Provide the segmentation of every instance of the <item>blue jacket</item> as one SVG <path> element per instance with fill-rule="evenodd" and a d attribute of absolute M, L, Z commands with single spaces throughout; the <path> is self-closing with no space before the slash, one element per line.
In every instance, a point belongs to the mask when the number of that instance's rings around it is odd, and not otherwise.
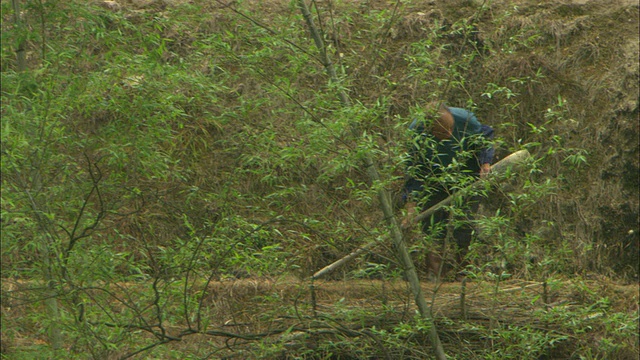
<path fill-rule="evenodd" d="M 461 108 L 450 107 L 449 109 L 454 119 L 454 128 L 450 139 L 439 141 L 426 131 L 426 126 L 424 120 L 415 119 L 409 127 L 416 135 L 410 149 L 407 164 L 410 171 L 410 175 L 405 184 L 405 196 L 416 191 L 423 192 L 423 185 L 432 176 L 440 174 L 442 170 L 453 163 L 454 159 L 459 163 L 463 163 L 462 171 L 477 176 L 481 165 L 492 162 L 494 154 L 494 149 L 492 145 L 487 145 L 486 141 L 494 139 L 494 130 L 490 126 L 481 124 L 473 113 Z M 462 152 L 473 155 L 466 158 L 461 156 Z"/>

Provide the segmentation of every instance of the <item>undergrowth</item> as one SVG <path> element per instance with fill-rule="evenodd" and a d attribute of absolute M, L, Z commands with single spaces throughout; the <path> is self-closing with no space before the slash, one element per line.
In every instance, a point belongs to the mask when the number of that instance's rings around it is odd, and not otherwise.
<path fill-rule="evenodd" d="M 533 160 L 480 190 L 487 198 L 477 221 L 478 241 L 473 244 L 468 271 L 479 291 L 496 295 L 468 305 L 468 315 L 437 314 L 436 321 L 451 358 L 516 359 L 533 354 L 541 358 L 629 358 L 637 348 L 637 310 L 612 307 L 610 298 L 579 281 L 596 272 L 631 276 L 633 265 L 616 267 L 595 215 L 585 219 L 585 198 L 573 199 L 575 189 L 593 179 L 589 171 L 600 158 L 579 139 L 587 133 L 579 117 L 578 91 L 557 77 L 557 66 L 544 56 L 531 54 L 536 49 L 554 49 L 570 32 L 547 33 L 537 24 L 527 23 L 519 12 L 495 12 L 489 4 L 459 7 L 468 17 L 435 7 L 424 13 L 400 2 L 392 7 L 334 2 L 315 4 L 314 10 L 339 73 L 338 83 L 328 83 L 296 6 L 285 2 L 155 2 L 114 4 L 27 0 L 2 3 L 2 278 L 2 358 L 211 358 L 223 356 L 249 358 L 427 358 L 432 355 L 426 336 L 429 325 L 414 314 L 405 288 L 386 289 L 400 279 L 403 270 L 384 245 L 340 271 L 333 279 L 379 278 L 364 304 L 345 296 L 323 298 L 322 286 L 305 281 L 313 272 L 387 232 L 376 196 L 376 185 L 397 191 L 402 185 L 408 125 L 427 101 L 438 100 L 473 110 L 500 135 L 495 143 L 499 157 L 527 148 Z M 545 286 L 539 293 L 522 292 L 517 302 L 500 296 L 501 286 L 517 279 Z M 359 163 L 364 153 L 374 155 L 384 181 L 371 185 Z M 605 61 L 606 51 L 583 47 L 572 59 L 573 64 Z M 225 283 L 264 279 L 262 285 L 226 289 Z M 342 108 L 335 90 L 347 90 L 355 106 Z M 280 279 L 297 278 L 288 293 L 277 289 Z M 483 18 L 491 18 L 485 38 L 479 37 L 478 26 Z M 566 285 L 577 299 L 551 300 L 567 294 Z M 422 243 L 416 243 L 416 260 L 420 266 Z M 485 312 L 486 305 L 514 313 Z"/>

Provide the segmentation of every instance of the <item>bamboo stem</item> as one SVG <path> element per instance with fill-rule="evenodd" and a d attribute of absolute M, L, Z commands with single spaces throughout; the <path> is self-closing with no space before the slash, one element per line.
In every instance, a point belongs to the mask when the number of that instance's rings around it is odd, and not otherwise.
<path fill-rule="evenodd" d="M 22 32 L 24 30 L 22 24 L 22 16 L 21 16 L 19 0 L 11 0 L 13 10 L 14 14 L 14 24 L 18 32 L 18 41 L 16 45 L 16 51 L 17 71 L 20 72 L 26 70 L 26 59 L 24 45 L 25 41 Z"/>
<path fill-rule="evenodd" d="M 466 284 L 467 280 L 465 277 L 462 281 L 461 287 L 460 302 L 460 307 L 462 318 L 462 319 L 467 320 L 468 316 L 467 309 L 465 301 L 466 301 L 465 296 L 466 298 Z"/>
<path fill-rule="evenodd" d="M 390 228 L 395 247 L 399 257 L 403 265 L 406 277 L 408 280 L 421 316 L 429 321 L 431 325 L 429 332 L 429 337 L 435 353 L 436 359 L 441 360 L 446 360 L 446 356 L 438 335 L 436 327 L 431 317 L 427 303 L 422 293 L 422 291 L 415 267 L 405 244 L 401 228 L 395 217 L 391 197 L 389 193 L 383 186 L 378 191 L 378 196 L 384 216 Z M 298 0 L 298 5 L 307 24 L 314 40 L 320 52 L 321 58 L 326 70 L 329 75 L 332 82 L 337 83 L 338 79 L 333 65 L 327 55 L 323 40 L 317 28 L 314 23 L 308 8 L 304 0 Z M 373 185 L 380 183 L 380 176 L 371 155 L 367 153 L 363 157 L 364 166 Z M 343 106 L 350 107 L 351 103 L 345 91 L 340 89 L 338 93 Z M 355 127 L 351 130 L 355 139 L 359 136 L 357 129 Z"/>

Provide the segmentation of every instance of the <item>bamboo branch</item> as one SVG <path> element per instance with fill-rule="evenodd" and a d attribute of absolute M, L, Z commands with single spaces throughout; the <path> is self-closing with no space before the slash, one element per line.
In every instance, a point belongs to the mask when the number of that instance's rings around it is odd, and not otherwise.
<path fill-rule="evenodd" d="M 346 256 L 336 261 L 331 264 L 326 266 L 313 274 L 312 279 L 318 279 L 336 270 L 360 255 L 366 252 L 373 247 L 379 243 L 381 239 L 368 243 L 357 249 Z"/>

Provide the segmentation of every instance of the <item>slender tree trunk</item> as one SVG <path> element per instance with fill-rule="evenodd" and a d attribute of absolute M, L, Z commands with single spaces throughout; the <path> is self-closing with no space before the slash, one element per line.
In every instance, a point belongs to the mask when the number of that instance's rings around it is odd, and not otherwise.
<path fill-rule="evenodd" d="M 383 186 L 378 191 L 378 196 L 384 216 L 388 223 L 397 254 L 403 266 L 406 277 L 410 283 L 410 287 L 419 311 L 422 317 L 428 320 L 431 325 L 429 333 L 429 337 L 437 359 L 442 360 L 447 359 L 440 340 L 427 303 L 423 294 L 415 267 L 406 246 L 400 226 L 395 217 L 390 194 Z M 333 65 L 327 54 L 323 39 L 314 23 L 309 10 L 304 0 L 298 0 L 298 5 L 307 24 L 312 37 L 320 53 L 321 60 L 332 82 L 337 83 L 338 79 Z M 370 154 L 365 154 L 363 160 L 365 169 L 373 185 L 380 182 L 380 175 Z M 338 95 L 344 107 L 350 107 L 351 103 L 345 91 L 340 90 Z M 359 136 L 356 128 L 352 129 L 355 138 Z"/>
<path fill-rule="evenodd" d="M 60 327 L 58 322 L 60 318 L 59 310 L 58 306 L 58 302 L 56 298 L 56 290 L 54 286 L 55 284 L 51 279 L 47 285 L 47 289 L 45 293 L 46 298 L 45 303 L 48 315 L 51 320 L 48 328 L 47 333 L 52 350 L 58 350 L 62 348 L 62 335 Z"/>
<path fill-rule="evenodd" d="M 62 348 L 62 336 L 61 329 L 59 324 L 60 318 L 57 296 L 56 283 L 54 275 L 54 271 L 52 257 L 49 246 L 46 242 L 47 240 L 54 241 L 53 230 L 49 227 L 48 220 L 42 217 L 38 206 L 35 200 L 29 191 L 25 189 L 25 195 L 29 198 L 33 212 L 36 216 L 37 223 L 45 238 L 42 245 L 42 264 L 42 273 L 46 284 L 44 292 L 44 301 L 48 316 L 50 321 L 47 330 L 48 339 L 52 349 L 57 350 Z M 36 188 L 40 189 L 39 174 L 36 173 L 33 180 L 37 183 Z"/>
<path fill-rule="evenodd" d="M 11 0 L 12 5 L 14 14 L 14 24 L 17 30 L 18 34 L 18 40 L 16 45 L 16 49 L 17 71 L 20 72 L 26 70 L 26 59 L 24 45 L 24 39 L 22 21 L 22 17 L 20 11 L 20 7 L 19 0 Z"/>

